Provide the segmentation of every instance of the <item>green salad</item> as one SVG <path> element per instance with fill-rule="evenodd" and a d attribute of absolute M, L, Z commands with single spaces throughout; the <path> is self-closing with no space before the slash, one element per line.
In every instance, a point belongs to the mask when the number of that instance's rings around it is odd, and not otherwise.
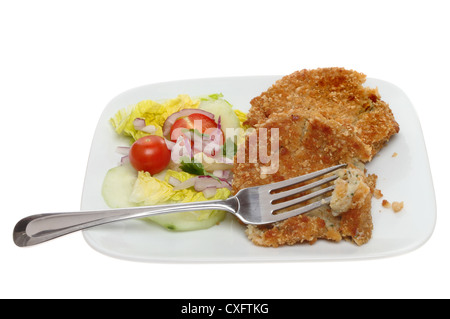
<path fill-rule="evenodd" d="M 117 152 L 121 154 L 121 160 L 117 167 L 111 168 L 106 174 L 102 189 L 103 198 L 109 207 L 118 208 L 225 199 L 231 195 L 231 188 L 233 159 L 240 140 L 237 136 L 243 132 L 243 124 L 246 119 L 245 113 L 235 110 L 229 102 L 224 99 L 222 94 L 213 94 L 194 98 L 187 95 L 181 95 L 161 102 L 145 100 L 120 110 L 109 120 L 116 133 L 129 139 L 128 145 L 117 145 Z M 219 223 L 225 218 L 226 212 L 214 210 L 165 214 L 144 218 L 144 220 L 158 224 L 171 231 L 185 231 L 209 228 Z"/>

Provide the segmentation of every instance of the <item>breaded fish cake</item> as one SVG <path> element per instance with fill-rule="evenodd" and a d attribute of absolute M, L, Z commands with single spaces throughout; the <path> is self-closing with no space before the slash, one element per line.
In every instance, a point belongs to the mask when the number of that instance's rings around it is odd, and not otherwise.
<path fill-rule="evenodd" d="M 251 107 L 246 124 L 254 127 L 266 121 L 273 114 L 285 112 L 294 109 L 317 112 L 326 118 L 335 120 L 357 134 L 364 143 L 370 147 L 372 156 L 377 153 L 393 134 L 398 133 L 399 127 L 387 103 L 382 100 L 377 89 L 364 87 L 363 84 L 367 78 L 364 74 L 342 68 L 320 68 L 318 69 L 297 71 L 280 79 L 265 92 L 251 100 Z"/>

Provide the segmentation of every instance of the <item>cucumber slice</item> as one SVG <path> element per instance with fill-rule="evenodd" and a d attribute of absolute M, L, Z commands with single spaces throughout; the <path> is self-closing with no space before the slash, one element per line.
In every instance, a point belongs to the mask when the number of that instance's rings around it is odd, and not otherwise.
<path fill-rule="evenodd" d="M 107 205 L 112 208 L 123 208 L 137 206 L 136 204 L 129 201 L 130 196 L 137 178 L 137 171 L 130 165 L 123 165 L 110 169 L 107 173 L 103 182 L 102 189 L 102 195 Z"/>
<path fill-rule="evenodd" d="M 199 105 L 199 108 L 203 110 L 211 113 L 215 115 L 216 122 L 220 116 L 221 121 L 222 131 L 227 135 L 226 129 L 229 128 L 237 129 L 240 128 L 240 123 L 239 119 L 232 108 L 231 104 L 229 104 L 226 100 L 220 99 L 214 100 L 202 100 Z"/>
<path fill-rule="evenodd" d="M 199 216 L 203 212 L 186 212 L 158 215 L 155 216 L 144 218 L 149 221 L 154 222 L 164 227 L 169 230 L 174 231 L 190 231 L 195 230 L 206 229 L 218 224 L 225 218 L 227 212 L 219 211 L 212 211 L 207 219 L 199 220 Z"/>

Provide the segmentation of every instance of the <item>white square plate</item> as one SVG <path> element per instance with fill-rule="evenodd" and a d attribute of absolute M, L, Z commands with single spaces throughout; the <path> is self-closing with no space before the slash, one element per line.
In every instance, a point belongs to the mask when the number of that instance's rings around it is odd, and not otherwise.
<path fill-rule="evenodd" d="M 85 230 L 84 235 L 86 242 L 97 251 L 113 257 L 129 260 L 149 262 L 231 262 L 349 260 L 385 257 L 406 253 L 419 247 L 429 239 L 433 232 L 436 220 L 436 210 L 435 197 L 428 159 L 420 124 L 415 111 L 407 96 L 397 87 L 387 82 L 376 79 L 368 79 L 366 85 L 370 87 L 378 87 L 383 100 L 389 103 L 400 126 L 400 133 L 393 137 L 389 143 L 367 166 L 368 172 L 378 174 L 378 187 L 388 201 L 404 201 L 405 205 L 402 211 L 396 214 L 392 210 L 383 208 L 380 200 L 373 199 L 372 211 L 374 226 L 373 237 L 369 243 L 361 247 L 344 241 L 337 243 L 325 241 L 319 241 L 313 245 L 305 244 L 275 248 L 257 247 L 248 240 L 244 232 L 245 228 L 229 216 L 219 225 L 206 230 L 187 232 L 170 232 L 156 225 L 138 220 L 122 221 Z M 102 182 L 108 169 L 118 165 L 120 155 L 116 154 L 116 145 L 127 145 L 112 129 L 109 120 L 118 110 L 146 99 L 157 100 L 171 98 L 183 93 L 193 96 L 216 93 L 223 93 L 225 98 L 237 109 L 248 112 L 250 100 L 271 86 L 281 76 L 252 76 L 188 80 L 147 85 L 124 92 L 112 100 L 104 110 L 95 133 L 85 179 L 81 210 L 108 208 L 104 202 L 101 193 Z M 399 156 L 393 157 L 394 151 Z"/>

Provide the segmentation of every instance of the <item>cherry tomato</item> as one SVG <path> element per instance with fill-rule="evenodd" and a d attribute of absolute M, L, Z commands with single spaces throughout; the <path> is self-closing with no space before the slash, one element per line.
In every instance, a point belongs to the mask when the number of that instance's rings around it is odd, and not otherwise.
<path fill-rule="evenodd" d="M 129 159 L 131 164 L 136 170 L 149 172 L 152 175 L 156 174 L 164 170 L 169 164 L 171 157 L 171 153 L 166 144 L 163 138 L 155 135 L 148 136 L 145 136 L 137 140 L 131 147 L 129 153 Z"/>
<path fill-rule="evenodd" d="M 193 114 L 176 120 L 171 129 L 170 137 L 173 142 L 176 142 L 179 136 L 183 135 L 183 129 L 196 129 L 202 133 L 206 133 L 211 132 L 217 128 L 217 123 L 212 119 L 205 115 L 198 113 L 193 113 Z M 195 126 L 196 121 L 200 122 L 201 126 Z M 223 134 L 221 134 L 221 135 L 223 139 Z"/>

